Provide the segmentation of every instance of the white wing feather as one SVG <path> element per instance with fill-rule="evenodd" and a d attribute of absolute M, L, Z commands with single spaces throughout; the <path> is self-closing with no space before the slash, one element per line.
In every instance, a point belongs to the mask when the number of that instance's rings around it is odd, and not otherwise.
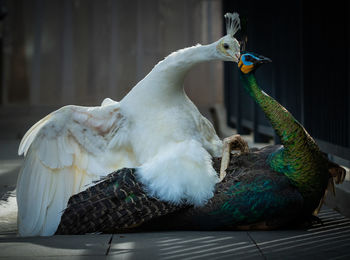
<path fill-rule="evenodd" d="M 94 180 L 98 179 L 114 170 L 124 167 L 137 166 L 131 149 L 125 149 L 128 145 L 127 141 L 126 120 L 121 113 L 119 103 L 109 99 L 104 101 L 100 107 L 90 107 L 66 106 L 50 114 L 38 122 L 28 131 L 22 140 L 19 149 L 19 154 L 25 154 L 25 160 L 20 172 L 17 185 L 18 223 L 19 234 L 23 236 L 46 235 L 51 235 L 56 231 L 62 213 L 70 196 L 83 190 Z"/>

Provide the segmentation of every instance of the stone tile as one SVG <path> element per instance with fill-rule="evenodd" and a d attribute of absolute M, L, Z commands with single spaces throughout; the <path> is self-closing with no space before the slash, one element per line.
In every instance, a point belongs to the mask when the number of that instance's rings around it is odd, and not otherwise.
<path fill-rule="evenodd" d="M 3 198 L 5 194 L 6 193 L 12 191 L 15 189 L 20 168 L 23 160 L 19 159 L 7 160 L 2 160 L 1 157 L 1 153 L 0 156 L 0 199 L 5 199 Z"/>
<path fill-rule="evenodd" d="M 198 259 L 263 259 L 262 258 L 256 246 L 247 235 L 247 232 L 166 232 L 144 233 L 120 234 L 114 234 L 108 257 L 110 259 Z"/>
<path fill-rule="evenodd" d="M 17 236 L 17 231 L 7 231 L 3 232 L 0 232 L 0 241 L 2 241 L 2 242 L 7 239 L 12 238 L 16 238 Z"/>
<path fill-rule="evenodd" d="M 81 260 L 95 260 L 106 259 L 106 256 L 88 255 L 89 256 L 83 255 L 63 256 L 60 255 L 56 256 L 25 256 L 17 257 L 19 256 L 8 257 L 2 258 L 0 254 L 0 259 L 13 260 L 42 260 L 46 259 L 55 260 L 76 260 L 74 259 Z"/>
<path fill-rule="evenodd" d="M 259 247 L 263 254 L 268 259 L 287 259 L 291 258 L 310 259 L 324 259 L 337 258 L 341 259 L 346 258 L 350 259 L 350 219 L 349 219 L 330 209 L 325 207 L 320 213 L 319 216 L 322 221 L 322 224 L 314 224 L 311 228 L 304 230 L 284 230 L 264 232 L 249 232 L 249 234 Z"/>
<path fill-rule="evenodd" d="M 0 237 L 0 258 L 4 257 L 26 259 L 37 259 L 40 257 L 58 257 L 60 258 L 68 256 L 105 256 L 108 248 L 111 237 L 111 235 L 83 235 L 81 236 L 63 236 L 41 237 L 29 237 L 25 238 L 17 237 Z"/>
<path fill-rule="evenodd" d="M 349 181 L 350 176 L 349 171 L 346 177 L 349 180 L 345 180 L 342 184 L 335 185 L 335 190 L 336 196 L 333 195 L 332 192 L 328 192 L 328 193 L 325 199 L 325 204 L 331 208 L 337 209 L 340 212 L 345 216 L 350 217 L 350 179 Z"/>

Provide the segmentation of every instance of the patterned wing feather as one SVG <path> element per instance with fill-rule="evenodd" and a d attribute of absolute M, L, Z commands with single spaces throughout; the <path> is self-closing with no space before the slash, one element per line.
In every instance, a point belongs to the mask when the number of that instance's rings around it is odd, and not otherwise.
<path fill-rule="evenodd" d="M 99 232 L 106 233 L 111 233 L 135 227 L 153 218 L 161 216 L 177 210 L 181 207 L 162 202 L 155 198 L 148 197 L 143 189 L 141 184 L 136 180 L 135 173 L 135 169 L 129 169 L 125 168 L 115 172 L 111 173 L 95 185 L 82 192 L 71 197 L 68 203 L 68 207 L 64 212 L 61 218 L 61 222 L 55 234 L 79 234 Z"/>

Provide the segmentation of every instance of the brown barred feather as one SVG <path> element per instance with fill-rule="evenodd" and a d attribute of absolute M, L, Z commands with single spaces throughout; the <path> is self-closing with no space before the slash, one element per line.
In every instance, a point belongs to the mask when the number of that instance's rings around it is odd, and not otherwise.
<path fill-rule="evenodd" d="M 148 197 L 140 183 L 136 180 L 135 169 L 129 169 L 125 168 L 110 174 L 93 186 L 73 196 L 69 200 L 68 205 L 61 218 L 60 224 L 55 234 L 80 234 L 101 232 L 102 233 L 113 233 L 122 230 L 138 226 L 149 220 L 175 211 L 184 207 L 163 202 L 155 198 Z"/>

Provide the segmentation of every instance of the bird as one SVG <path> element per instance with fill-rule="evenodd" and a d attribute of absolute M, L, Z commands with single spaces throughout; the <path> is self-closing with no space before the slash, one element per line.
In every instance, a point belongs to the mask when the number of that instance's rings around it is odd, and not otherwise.
<path fill-rule="evenodd" d="M 307 223 L 314 220 L 322 204 L 327 189 L 334 190 L 334 183 L 340 183 L 344 181 L 346 174 L 345 169 L 327 158 L 326 154 L 321 151 L 315 141 L 302 125 L 297 121 L 289 111 L 259 87 L 255 75 L 255 70 L 263 64 L 271 62 L 269 58 L 250 52 L 243 52 L 238 64 L 241 82 L 247 92 L 261 108 L 276 134 L 281 139 L 281 145 L 272 145 L 259 149 L 250 149 L 244 140 L 238 135 L 232 137 L 231 148 L 240 150 L 241 152 L 232 156 L 227 169 L 227 173 L 222 182 L 217 184 L 215 196 L 203 207 L 186 209 L 179 213 L 175 213 L 170 216 L 164 216 L 162 221 L 157 220 L 157 226 L 162 227 L 162 222 L 166 226 L 173 222 L 173 228 L 206 230 L 219 229 L 240 229 L 247 230 L 251 229 L 270 230 L 297 223 Z"/>
<path fill-rule="evenodd" d="M 173 204 L 203 205 L 212 197 L 215 185 L 219 180 L 212 166 L 212 158 L 221 155 L 222 143 L 210 121 L 201 115 L 199 111 L 184 91 L 184 80 L 188 71 L 197 64 L 214 60 L 237 62 L 240 56 L 240 44 L 234 36 L 240 27 L 239 14 L 228 12 L 225 16 L 227 27 L 227 34 L 215 42 L 207 45 L 197 45 L 174 52 L 161 61 L 139 82 L 131 90 L 119 103 L 107 97 L 100 106 L 88 107 L 72 105 L 65 106 L 44 117 L 29 129 L 21 141 L 18 153 L 25 156 L 17 181 L 18 229 L 19 236 L 49 236 L 54 234 L 60 221 L 61 215 L 71 196 L 88 188 L 97 180 L 111 172 L 127 167 L 136 168 L 135 175 L 138 181 L 144 185 L 148 195 Z"/>
<path fill-rule="evenodd" d="M 71 197 L 64 212 L 56 234 L 80 234 L 98 232 L 106 233 L 129 232 L 164 229 L 175 230 L 270 230 L 292 225 L 313 221 L 328 186 L 343 182 L 346 172 L 344 168 L 329 160 L 305 129 L 283 106 L 259 88 L 254 73 L 259 66 L 272 61 L 264 56 L 246 52 L 242 55 L 238 64 L 242 83 L 246 90 L 261 107 L 276 133 L 281 138 L 281 145 L 269 145 L 260 149 L 250 148 L 244 139 L 240 135 L 236 135 L 231 138 L 230 149 L 240 151 L 231 155 L 227 165 L 226 173 L 221 182 L 216 184 L 214 196 L 204 205 L 195 207 L 191 205 L 176 205 L 153 198 L 146 193 L 145 188 L 135 177 L 135 169 L 123 168 L 120 173 L 111 173 L 104 180 L 84 191 Z M 214 158 L 213 165 L 219 175 L 222 162 L 222 158 Z"/>

